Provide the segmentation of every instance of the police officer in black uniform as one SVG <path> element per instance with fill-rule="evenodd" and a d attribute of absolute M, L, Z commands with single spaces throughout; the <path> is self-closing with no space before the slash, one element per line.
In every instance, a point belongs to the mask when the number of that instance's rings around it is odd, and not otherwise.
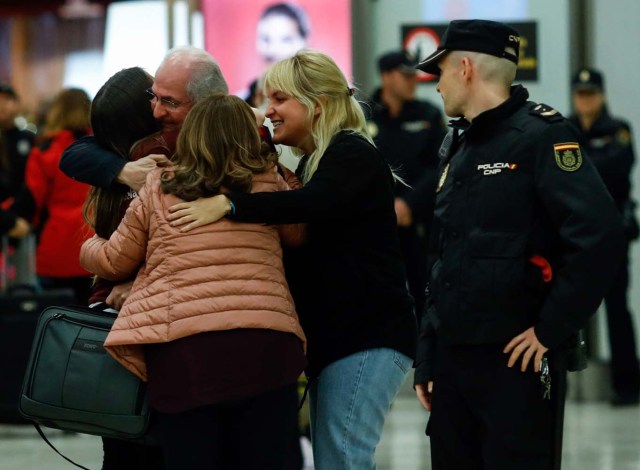
<path fill-rule="evenodd" d="M 32 147 L 35 135 L 30 131 L 18 129 L 15 123 L 15 119 L 18 113 L 19 103 L 18 95 L 10 85 L 5 83 L 0 83 L 0 203 L 8 198 L 17 196 L 24 184 L 26 161 Z"/>
<path fill-rule="evenodd" d="M 638 224 L 634 212 L 635 204 L 631 198 L 631 170 L 635 159 L 629 123 L 609 115 L 604 90 L 604 79 L 602 73 L 593 69 L 585 68 L 578 71 L 572 79 L 573 101 L 575 114 L 568 118 L 581 131 L 583 147 L 587 155 L 596 167 L 623 218 L 623 225 L 627 240 L 624 260 L 621 264 L 612 284 L 604 299 L 606 308 L 611 356 L 611 377 L 613 394 L 610 401 L 614 406 L 625 405 L 637 405 L 640 397 L 640 371 L 632 317 L 628 308 L 627 295 L 629 280 L 629 271 L 628 242 L 638 238 Z"/>
<path fill-rule="evenodd" d="M 410 291 L 415 300 L 417 312 L 421 312 L 424 304 L 424 288 L 427 276 L 427 246 L 429 225 L 432 218 L 438 160 L 437 153 L 446 132 L 442 111 L 428 102 L 416 99 L 415 94 L 417 83 L 417 62 L 406 51 L 394 51 L 382 55 L 378 61 L 382 86 L 372 94 L 371 113 L 368 119 L 368 128 L 377 146 L 393 170 L 406 184 L 395 184 L 395 204 L 400 240 Z"/>
<path fill-rule="evenodd" d="M 563 385 L 567 375 L 564 345 L 598 307 L 623 256 L 623 236 L 621 219 L 594 166 L 584 157 L 575 128 L 553 108 L 528 101 L 528 91 L 521 86 L 513 86 L 519 50 L 519 32 L 501 23 L 481 20 L 457 20 L 450 23 L 437 50 L 419 65 L 422 70 L 440 75 L 438 90 L 443 98 L 445 114 L 458 119 L 451 121 L 452 135 L 445 138 L 446 153 L 440 164 L 434 217 L 433 256 L 427 304 L 422 319 L 414 384 L 420 401 L 431 413 L 427 429 L 431 442 L 433 469 L 499 469 L 538 470 L 559 468 L 556 421 L 564 403 Z"/>

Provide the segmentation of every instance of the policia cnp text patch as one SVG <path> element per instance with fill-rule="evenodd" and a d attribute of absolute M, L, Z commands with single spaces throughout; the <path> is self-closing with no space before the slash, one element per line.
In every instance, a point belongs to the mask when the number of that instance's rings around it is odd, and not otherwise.
<path fill-rule="evenodd" d="M 554 144 L 554 151 L 556 163 L 561 170 L 571 172 L 578 170 L 582 166 L 583 158 L 580 149 L 579 144 L 574 142 L 568 142 L 566 143 L 562 143 Z"/>

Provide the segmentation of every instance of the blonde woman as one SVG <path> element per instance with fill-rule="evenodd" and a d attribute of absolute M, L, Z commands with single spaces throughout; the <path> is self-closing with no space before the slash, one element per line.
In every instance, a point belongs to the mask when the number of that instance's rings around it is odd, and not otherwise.
<path fill-rule="evenodd" d="M 297 379 L 305 366 L 304 337 L 283 272 L 281 241 L 299 244 L 304 234 L 301 226 L 281 226 L 235 223 L 225 220 L 185 234 L 170 226 L 165 217 L 167 206 L 228 190 L 240 192 L 288 190 L 288 186 L 275 169 L 275 155 L 261 154 L 261 141 L 253 112 L 239 97 L 215 95 L 200 100 L 189 112 L 180 132 L 172 168 L 152 170 L 137 198 L 132 201 L 119 228 L 106 240 L 96 236 L 82 245 L 81 262 L 89 270 L 106 279 L 120 280 L 138 272 L 132 288 L 106 341 L 105 348 L 130 371 L 148 382 L 149 403 L 157 412 L 166 467 L 172 469 L 282 470 L 296 417 Z"/>
<path fill-rule="evenodd" d="M 272 223 L 308 223 L 308 243 L 291 254 L 288 274 L 298 313 L 308 338 L 308 367 L 312 441 L 316 470 L 373 469 L 375 448 L 380 439 L 385 417 L 412 364 L 416 335 L 412 301 L 408 293 L 397 235 L 392 173 L 366 131 L 364 115 L 345 77 L 332 59 L 321 52 L 301 51 L 291 58 L 277 63 L 266 73 L 265 86 L 269 104 L 266 114 L 274 126 L 273 142 L 297 148 L 303 155 L 297 171 L 304 183 L 303 189 L 278 193 L 244 194 L 237 191 L 172 206 L 169 218 L 174 225 L 188 231 L 226 216 L 236 221 Z"/>

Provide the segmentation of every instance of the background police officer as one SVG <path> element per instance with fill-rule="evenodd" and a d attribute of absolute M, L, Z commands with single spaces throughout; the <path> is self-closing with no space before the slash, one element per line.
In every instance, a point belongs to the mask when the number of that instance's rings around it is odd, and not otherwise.
<path fill-rule="evenodd" d="M 572 79 L 573 101 L 575 114 L 568 118 L 581 131 L 584 150 L 596 167 L 623 218 L 623 224 L 628 242 L 638 237 L 638 225 L 634 212 L 635 205 L 631 198 L 631 168 L 635 160 L 629 123 L 611 116 L 608 112 L 604 90 L 604 77 L 600 71 L 585 68 L 578 71 Z M 611 377 L 613 394 L 610 401 L 614 405 L 637 405 L 639 401 L 640 387 L 640 371 L 636 348 L 636 343 L 632 318 L 628 308 L 627 295 L 629 280 L 628 243 L 625 252 L 625 260 L 621 264 L 612 284 L 604 299 L 606 308 L 611 356 Z"/>
<path fill-rule="evenodd" d="M 26 161 L 32 147 L 35 135 L 30 131 L 18 129 L 15 122 L 19 109 L 19 99 L 14 89 L 8 84 L 0 82 L 0 203 L 8 198 L 16 196 L 23 186 L 24 180 Z"/>
<path fill-rule="evenodd" d="M 441 111 L 429 102 L 416 100 L 415 94 L 417 83 L 417 62 L 404 51 L 394 51 L 382 55 L 378 62 L 382 86 L 373 93 L 369 129 L 379 149 L 394 171 L 407 184 L 395 184 L 395 206 L 402 252 L 405 263 L 410 291 L 416 303 L 416 312 L 422 311 L 426 278 L 427 242 L 429 225 L 432 217 L 438 159 L 437 152 L 446 131 Z"/>
<path fill-rule="evenodd" d="M 434 216 L 434 263 L 430 273 L 430 293 L 422 320 L 414 385 L 420 400 L 431 413 L 427 430 L 431 440 L 433 469 L 558 469 L 556 419 L 564 402 L 563 384 L 566 377 L 566 358 L 562 347 L 597 308 L 622 257 L 623 234 L 620 217 L 594 166 L 583 157 L 575 128 L 554 109 L 528 101 L 528 92 L 521 86 L 510 87 L 515 76 L 519 50 L 519 33 L 504 24 L 481 20 L 458 20 L 451 22 L 437 50 L 418 66 L 423 70 L 440 75 L 438 86 L 447 116 L 454 117 L 452 139 L 444 139 L 449 149 L 441 162 Z"/>

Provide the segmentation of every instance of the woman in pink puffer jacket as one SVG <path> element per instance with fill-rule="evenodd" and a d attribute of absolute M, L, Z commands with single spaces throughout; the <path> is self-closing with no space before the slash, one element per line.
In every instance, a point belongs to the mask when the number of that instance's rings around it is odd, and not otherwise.
<path fill-rule="evenodd" d="M 255 192 L 287 190 L 288 186 L 275 168 L 275 155 L 263 156 L 254 114 L 239 97 L 215 95 L 198 102 L 189 113 L 179 136 L 172 168 L 154 170 L 109 241 L 96 236 L 83 244 L 80 264 L 104 279 L 121 280 L 138 271 L 131 294 L 122 308 L 104 347 L 131 372 L 148 381 L 149 402 L 157 412 L 167 468 L 188 468 L 283 469 L 291 420 L 295 418 L 296 381 L 305 366 L 304 349 L 305 341 L 283 271 L 281 241 L 296 245 L 304 240 L 304 227 L 236 223 L 226 219 L 185 234 L 166 221 L 167 207 L 178 202 L 216 194 L 224 190 Z"/>

